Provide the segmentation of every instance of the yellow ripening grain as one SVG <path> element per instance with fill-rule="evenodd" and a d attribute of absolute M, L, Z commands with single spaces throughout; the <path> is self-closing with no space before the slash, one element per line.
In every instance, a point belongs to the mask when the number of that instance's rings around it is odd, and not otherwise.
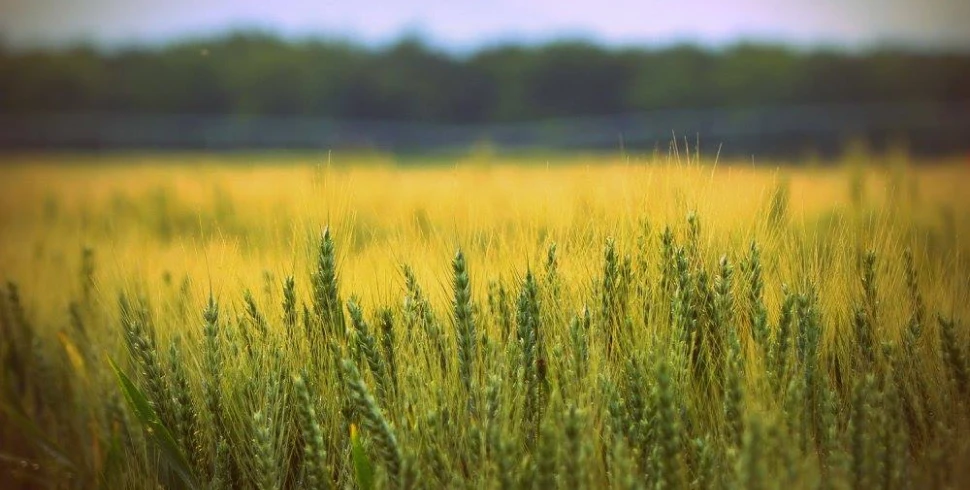
<path fill-rule="evenodd" d="M 467 252 L 475 294 L 483 296 L 489 279 L 520 277 L 528 267 L 541 267 L 548 244 L 557 242 L 564 281 L 579 289 L 599 273 L 603 244 L 608 236 L 630 250 L 644 225 L 658 232 L 667 224 L 681 233 L 688 213 L 697 213 L 711 264 L 723 253 L 740 254 L 753 239 L 770 252 L 839 243 L 845 249 L 788 255 L 801 261 L 766 263 L 768 279 L 783 282 L 806 273 L 819 282 L 824 302 L 856 284 L 843 276 L 859 249 L 876 249 L 895 262 L 910 241 L 927 234 L 913 223 L 947 231 L 953 241 L 966 227 L 968 203 L 964 187 L 970 168 L 957 162 L 844 164 L 807 168 L 733 162 L 680 164 L 676 161 L 593 156 L 556 159 L 473 161 L 427 166 L 403 166 L 386 159 L 346 157 L 227 157 L 192 155 L 117 157 L 36 156 L 12 158 L 0 169 L 0 276 L 19 282 L 26 298 L 41 298 L 60 308 L 75 294 L 81 249 L 91 247 L 95 252 L 102 300 L 112 302 L 120 290 L 137 286 L 151 292 L 190 278 L 192 291 L 201 298 L 210 288 L 218 295 L 235 297 L 243 286 L 260 292 L 268 280 L 275 290 L 287 275 L 305 278 L 321 229 L 329 223 L 337 237 L 342 289 L 369 304 L 398 302 L 401 263 L 411 264 L 435 301 L 446 301 L 449 261 L 459 246 Z M 772 233 L 769 216 L 775 192 L 787 188 L 786 234 Z M 941 302 L 966 305 L 968 299 L 952 297 L 941 283 Z M 926 280 L 963 280 L 941 272 L 925 270 Z M 853 186 L 860 188 L 861 202 L 853 203 Z M 41 316 L 49 305 L 32 305 Z M 769 289 L 769 302 L 777 301 L 775 289 Z"/>
<path fill-rule="evenodd" d="M 7 280 L 0 303 L 0 386 L 0 446 L 59 481 L 124 488 L 208 478 L 213 488 L 244 488 L 257 475 L 266 489 L 308 486 L 330 475 L 335 487 L 351 486 L 363 459 L 378 468 L 376 486 L 425 487 L 489 487 L 509 476 L 529 487 L 536 478 L 557 478 L 559 450 L 595 489 L 643 478 L 650 486 L 680 488 L 690 481 L 722 481 L 726 486 L 753 487 L 769 478 L 788 487 L 965 487 L 970 382 L 966 320 L 970 315 L 970 202 L 964 187 L 970 167 L 956 160 L 913 162 L 901 154 L 878 157 L 857 153 L 838 162 L 805 166 L 586 155 L 502 158 L 481 154 L 455 160 L 406 164 L 377 156 L 38 155 L 9 158 L 0 169 L 0 279 Z M 349 459 L 348 425 L 359 423 L 371 454 Z M 144 430 L 160 451 L 131 436 L 136 420 L 124 415 L 118 381 Z M 68 474 L 33 446 L 66 455 Z M 124 452 L 124 464 L 110 464 L 109 445 Z M 405 288 L 402 263 L 415 271 Z"/>

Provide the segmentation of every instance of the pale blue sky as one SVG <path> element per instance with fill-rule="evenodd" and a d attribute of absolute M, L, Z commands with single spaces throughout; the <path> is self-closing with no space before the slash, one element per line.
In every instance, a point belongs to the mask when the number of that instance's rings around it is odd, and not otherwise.
<path fill-rule="evenodd" d="M 970 51 L 970 0 L 927 0 L 923 2 L 896 0 L 799 0 L 786 2 L 766 0 L 682 1 L 632 0 L 475 0 L 342 0 L 219 0 L 204 2 L 196 0 L 0 0 L 0 38 L 14 46 L 50 45 L 82 40 L 101 45 L 166 41 L 186 35 L 207 35 L 237 28 L 260 28 L 290 36 L 334 36 L 371 44 L 387 43 L 406 33 L 420 33 L 434 45 L 454 50 L 463 50 L 501 41 L 543 41 L 560 37 L 584 38 L 607 44 L 649 44 L 691 41 L 714 45 L 744 40 L 763 40 L 804 45 L 844 45 L 856 48 L 885 42 L 921 48 L 940 47 Z"/>

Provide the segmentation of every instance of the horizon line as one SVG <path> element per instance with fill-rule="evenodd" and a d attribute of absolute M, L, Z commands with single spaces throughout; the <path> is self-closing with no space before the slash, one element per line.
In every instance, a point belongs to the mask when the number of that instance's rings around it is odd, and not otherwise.
<path fill-rule="evenodd" d="M 706 39 L 702 36 L 685 34 L 653 39 L 612 40 L 592 32 L 570 31 L 550 35 L 517 33 L 511 32 L 469 42 L 449 41 L 426 31 L 414 29 L 401 29 L 397 34 L 378 39 L 355 37 L 352 33 L 318 30 L 290 32 L 259 25 L 236 25 L 219 29 L 185 30 L 177 34 L 103 39 L 92 39 L 90 35 L 61 39 L 11 40 L 0 33 L 0 50 L 13 53 L 61 52 L 84 49 L 105 53 L 145 50 L 162 50 L 183 45 L 222 41 L 239 36 L 264 37 L 295 45 L 317 42 L 338 43 L 373 51 L 382 51 L 408 41 L 416 42 L 432 51 L 460 57 L 505 47 L 531 48 L 570 43 L 584 44 L 608 51 L 639 50 L 662 50 L 681 47 L 690 47 L 709 52 L 724 52 L 742 46 L 773 47 L 801 53 L 824 52 L 838 52 L 848 54 L 862 54 L 878 52 L 893 52 L 935 55 L 970 55 L 970 44 L 959 42 L 942 43 L 889 38 L 849 42 L 833 40 L 802 41 L 769 35 L 741 35 L 728 39 Z"/>

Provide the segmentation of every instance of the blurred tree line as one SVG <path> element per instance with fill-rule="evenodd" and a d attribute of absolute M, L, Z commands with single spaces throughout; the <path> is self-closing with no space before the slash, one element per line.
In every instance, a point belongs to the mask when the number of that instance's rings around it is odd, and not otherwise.
<path fill-rule="evenodd" d="M 505 122 L 576 116 L 607 115 L 664 109 L 715 108 L 902 102 L 945 104 L 970 101 L 970 54 L 931 54 L 889 50 L 853 54 L 832 50 L 805 51 L 776 46 L 742 44 L 714 51 L 686 45 L 657 49 L 609 49 L 581 42 L 561 42 L 535 47 L 502 46 L 485 49 L 464 57 L 439 52 L 413 38 L 378 50 L 335 41 L 289 41 L 259 33 L 237 33 L 216 39 L 189 41 L 153 49 L 134 47 L 108 53 L 89 48 L 25 52 L 0 50 L 0 112 L 11 114 L 78 113 L 136 114 L 209 114 L 249 116 L 325 116 L 347 119 L 462 123 Z"/>

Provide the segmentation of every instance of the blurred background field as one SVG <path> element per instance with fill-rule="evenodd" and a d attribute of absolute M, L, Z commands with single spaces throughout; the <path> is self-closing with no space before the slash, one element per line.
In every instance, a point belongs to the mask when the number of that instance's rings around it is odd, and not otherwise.
<path fill-rule="evenodd" d="M 475 265 L 504 264 L 512 269 L 539 264 L 545 247 L 554 240 L 588 276 L 595 269 L 601 243 L 609 236 L 631 241 L 643 224 L 681 222 L 690 212 L 702 215 L 712 244 L 736 248 L 751 240 L 773 240 L 768 215 L 780 212 L 808 243 L 846 240 L 842 254 L 877 244 L 898 250 L 919 239 L 931 257 L 937 248 L 962 255 L 965 246 L 960 230 L 970 218 L 964 187 L 970 167 L 962 158 L 914 160 L 903 152 L 878 155 L 860 151 L 832 161 L 784 162 L 777 166 L 728 159 L 716 161 L 681 148 L 677 154 L 629 156 L 601 154 L 499 156 L 478 151 L 456 159 L 440 157 L 421 164 L 389 154 L 251 154 L 235 155 L 138 153 L 110 155 L 29 154 L 13 158 L 1 170 L 0 268 L 27 291 L 43 291 L 45 295 L 71 295 L 71 290 L 59 288 L 63 269 L 76 269 L 82 248 L 94 247 L 109 259 L 101 264 L 107 292 L 136 276 L 156 287 L 188 277 L 207 277 L 212 284 L 197 282 L 195 288 L 271 282 L 309 267 L 305 246 L 325 223 L 338 230 L 346 255 L 343 278 L 348 287 L 389 302 L 392 291 L 372 288 L 397 282 L 400 263 L 409 262 L 435 276 L 446 271 L 442 259 L 459 246 L 467 248 Z"/>

